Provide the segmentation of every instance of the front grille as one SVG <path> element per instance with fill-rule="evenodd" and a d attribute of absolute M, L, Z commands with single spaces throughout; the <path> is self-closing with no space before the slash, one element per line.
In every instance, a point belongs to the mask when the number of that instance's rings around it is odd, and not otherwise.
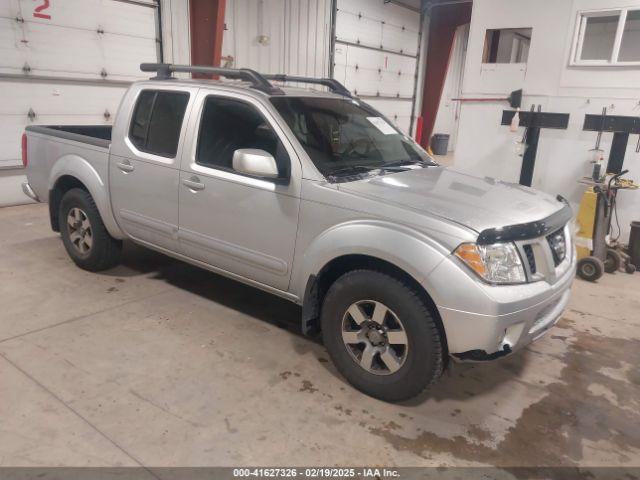
<path fill-rule="evenodd" d="M 530 245 L 524 245 L 523 247 L 529 267 L 531 275 L 536 273 L 536 265 L 532 246 Z"/>
<path fill-rule="evenodd" d="M 567 251 L 567 245 L 565 236 L 564 229 L 560 229 L 546 237 L 548 243 L 553 257 L 554 265 L 557 266 L 565 259 Z"/>

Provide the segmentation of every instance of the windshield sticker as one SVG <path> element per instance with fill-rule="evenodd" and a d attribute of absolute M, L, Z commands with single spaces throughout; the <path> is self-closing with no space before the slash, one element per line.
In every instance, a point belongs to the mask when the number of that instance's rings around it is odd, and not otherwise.
<path fill-rule="evenodd" d="M 366 117 L 368 121 L 372 124 L 382 133 L 386 135 L 395 134 L 399 133 L 381 117 Z"/>

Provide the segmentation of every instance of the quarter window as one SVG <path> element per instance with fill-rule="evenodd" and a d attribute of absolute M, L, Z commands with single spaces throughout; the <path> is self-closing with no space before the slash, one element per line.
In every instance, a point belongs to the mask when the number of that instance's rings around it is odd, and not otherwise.
<path fill-rule="evenodd" d="M 625 9 L 591 12 L 580 12 L 577 35 L 574 43 L 572 63 L 576 65 L 592 65 L 596 66 L 613 65 L 640 65 L 640 9 Z"/>
<path fill-rule="evenodd" d="M 132 143 L 141 151 L 171 158 L 176 156 L 181 128 L 189 96 L 187 92 L 173 92 L 144 90 L 139 96 L 134 112 L 130 128 L 129 137 Z"/>

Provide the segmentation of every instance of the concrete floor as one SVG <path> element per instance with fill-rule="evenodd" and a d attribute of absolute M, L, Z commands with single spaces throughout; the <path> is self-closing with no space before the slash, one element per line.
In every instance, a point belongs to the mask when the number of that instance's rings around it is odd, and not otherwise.
<path fill-rule="evenodd" d="M 75 267 L 67 257 L 58 236 L 49 230 L 46 205 L 0 208 L 0 465 L 44 466 L 127 465 L 166 466 L 191 465 L 380 465 L 395 466 L 464 465 L 535 466 L 540 465 L 640 465 L 640 275 L 609 274 L 596 285 L 576 280 L 571 305 L 557 327 L 525 352 L 496 363 L 456 366 L 428 395 L 401 405 L 385 404 L 356 392 L 337 375 L 323 346 L 297 334 L 298 308 L 280 299 L 128 244 L 123 266 L 102 274 L 90 274 Z"/>

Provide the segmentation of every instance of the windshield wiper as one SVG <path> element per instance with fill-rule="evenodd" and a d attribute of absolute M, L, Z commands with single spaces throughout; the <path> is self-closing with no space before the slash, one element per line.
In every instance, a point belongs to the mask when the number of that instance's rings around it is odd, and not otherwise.
<path fill-rule="evenodd" d="M 419 159 L 415 160 L 402 160 L 386 164 L 378 168 L 384 169 L 391 168 L 395 169 L 398 168 L 405 168 L 409 166 L 418 164 L 424 167 L 427 166 L 438 166 L 435 162 Z"/>
<path fill-rule="evenodd" d="M 331 179 L 339 178 L 340 176 L 349 175 L 356 175 L 365 173 L 369 172 L 373 170 L 376 170 L 380 167 L 376 167 L 361 165 L 350 165 L 331 170 L 327 172 L 326 176 Z"/>

